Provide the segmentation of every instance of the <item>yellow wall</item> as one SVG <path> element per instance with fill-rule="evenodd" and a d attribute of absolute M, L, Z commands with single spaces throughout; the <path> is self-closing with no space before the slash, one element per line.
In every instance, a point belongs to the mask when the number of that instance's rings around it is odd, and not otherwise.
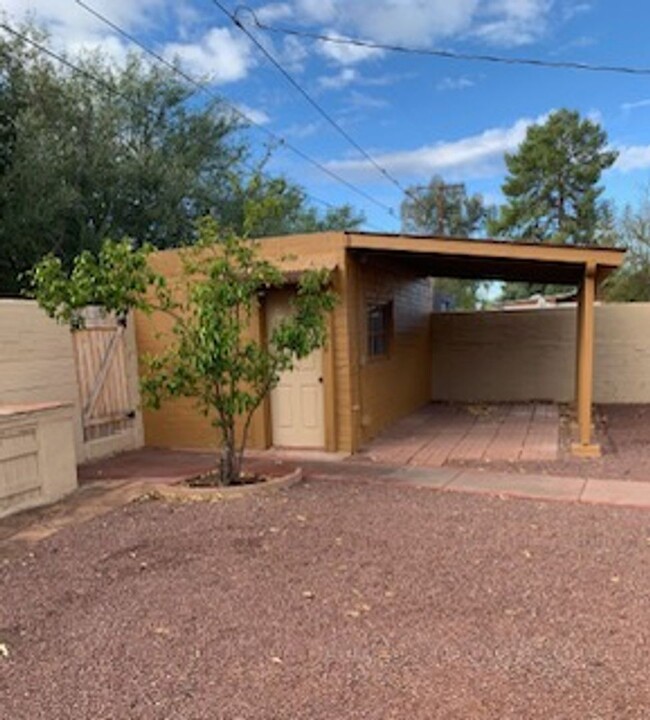
<path fill-rule="evenodd" d="M 361 443 L 371 438 L 391 423 L 430 400 L 431 390 L 430 380 L 431 342 L 430 321 L 432 302 L 432 291 L 429 279 L 419 277 L 410 270 L 395 263 L 387 263 L 369 259 L 364 262 L 352 260 L 352 272 L 356 279 L 357 297 L 355 302 L 357 327 L 355 333 L 358 361 L 358 408 L 354 405 L 359 429 L 358 438 Z M 368 305 L 393 301 L 393 323 L 388 356 L 380 358 L 368 358 L 366 345 L 367 333 L 366 323 Z"/>
<path fill-rule="evenodd" d="M 330 369 L 324 372 L 326 382 L 325 397 L 328 450 L 341 450 L 348 451 L 352 449 L 349 392 L 350 385 L 347 319 L 347 289 L 343 280 L 345 269 L 345 236 L 341 233 L 321 233 L 314 235 L 300 235 L 260 240 L 260 256 L 272 261 L 286 271 L 325 267 L 336 270 L 333 275 L 335 288 L 340 294 L 340 301 L 332 314 L 330 335 L 328 339 L 324 360 L 330 363 Z M 148 446 L 168 447 L 213 448 L 218 445 L 218 433 L 189 398 L 166 402 L 161 410 L 144 412 L 145 441 Z M 158 352 L 164 347 L 171 324 L 168 319 L 158 314 L 150 317 L 138 312 L 136 319 L 137 343 L 141 354 Z M 251 425 L 249 448 L 267 448 L 270 433 L 268 408 L 263 406 L 257 412 Z M 171 250 L 157 253 L 152 257 L 152 265 L 170 279 L 178 276 L 180 269 L 178 251 Z M 250 333 L 257 339 L 263 338 L 263 310 L 254 317 Z"/>

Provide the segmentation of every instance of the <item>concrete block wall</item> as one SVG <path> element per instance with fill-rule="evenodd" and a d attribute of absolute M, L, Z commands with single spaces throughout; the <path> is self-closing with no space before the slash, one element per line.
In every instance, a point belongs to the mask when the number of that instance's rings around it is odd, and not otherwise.
<path fill-rule="evenodd" d="M 44 403 L 38 404 L 0 407 L 0 517 L 29 508 L 52 503 L 60 499 L 77 488 L 77 479 L 72 406 L 68 404 Z"/>
<path fill-rule="evenodd" d="M 18 299 L 0 299 L 0 406 L 23 404 L 57 402 L 70 404 L 72 408 L 75 452 L 78 463 L 142 445 L 143 438 L 141 415 L 138 407 L 138 417 L 131 432 L 84 444 L 79 393 L 71 334 L 67 327 L 61 326 L 49 318 L 33 301 Z M 130 322 L 127 330 L 128 368 L 131 392 L 138 393 L 137 355 L 135 340 L 134 323 Z"/>
<path fill-rule="evenodd" d="M 434 313 L 432 317 L 432 398 L 436 400 L 469 402 L 476 401 L 512 401 L 543 400 L 567 402 L 574 398 L 576 307 L 469 313 Z M 594 401 L 600 403 L 650 403 L 650 303 L 597 304 L 595 311 L 596 322 Z"/>

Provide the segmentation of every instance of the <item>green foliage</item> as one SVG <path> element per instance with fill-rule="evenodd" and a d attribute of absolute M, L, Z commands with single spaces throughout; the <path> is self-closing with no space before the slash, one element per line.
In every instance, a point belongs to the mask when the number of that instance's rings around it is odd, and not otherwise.
<path fill-rule="evenodd" d="M 250 237 L 260 238 L 295 233 L 305 233 L 329 230 L 350 230 L 358 228 L 365 222 L 365 215 L 357 212 L 349 205 L 330 208 L 324 214 L 320 214 L 315 208 L 307 204 L 305 193 L 300 187 L 281 177 L 270 177 L 262 172 L 265 165 L 265 160 L 259 166 L 256 173 L 248 178 L 243 178 L 235 174 L 231 177 L 233 198 L 227 217 L 228 224 Z"/>
<path fill-rule="evenodd" d="M 363 216 L 322 217 L 307 204 L 303 190 L 281 178 L 264 179 L 256 172 L 250 181 L 241 161 L 251 161 L 251 152 L 230 111 L 219 102 L 199 103 L 194 89 L 170 70 L 130 56 L 123 67 L 115 66 L 98 54 L 87 54 L 71 59 L 88 74 L 75 73 L 17 39 L 0 39 L 0 295 L 17 295 L 24 286 L 20 277 L 42 257 L 51 252 L 61 259 L 64 271 L 71 269 L 72 261 L 83 249 L 98 253 L 104 238 L 130 237 L 140 246 L 149 243 L 158 248 L 174 247 L 194 240 L 195 220 L 208 214 L 240 233 L 248 232 L 256 236 L 302 231 L 308 226 L 340 221 L 359 224 Z M 264 202 L 276 208 L 272 214 L 267 207 L 257 220 L 244 229 L 244 218 Z M 40 31 L 29 27 L 21 29 L 42 44 L 49 42 Z"/>
<path fill-rule="evenodd" d="M 466 187 L 463 183 L 448 184 L 439 176 L 434 176 L 426 186 L 411 187 L 408 194 L 401 207 L 402 228 L 404 232 L 418 234 L 434 234 L 439 236 L 462 237 L 472 237 L 484 231 L 485 224 L 491 213 L 491 209 L 486 207 L 480 194 L 468 195 Z"/>
<path fill-rule="evenodd" d="M 291 369 L 295 361 L 306 356 L 326 342 L 326 314 L 334 308 L 336 299 L 329 285 L 329 272 L 316 270 L 303 273 L 295 294 L 294 311 L 274 328 L 265 342 L 251 336 L 248 330 L 264 293 L 284 283 L 280 269 L 260 256 L 258 243 L 223 229 L 210 217 L 197 222 L 197 244 L 180 250 L 182 273 L 178 282 L 169 283 L 148 264 L 149 247 L 137 249 L 128 242 L 105 242 L 97 258 L 85 251 L 76 259 L 71 274 L 66 274 L 58 260 L 49 256 L 36 266 L 31 275 L 35 296 L 46 311 L 61 322 L 78 323 L 81 309 L 89 302 L 101 304 L 108 310 L 122 313 L 131 308 L 163 311 L 172 318 L 172 336 L 161 353 L 144 358 L 146 371 L 142 384 L 143 395 L 148 405 L 157 409 L 166 398 L 191 397 L 218 430 L 221 440 L 221 483 L 229 484 L 238 478 L 250 423 L 254 412 L 278 381 L 281 372 Z M 238 419 L 242 423 L 239 445 L 235 430 Z M 253 215 L 263 221 L 264 212 Z"/>
<path fill-rule="evenodd" d="M 650 188 L 646 188 L 641 198 L 637 208 L 628 205 L 623 212 L 618 225 L 619 243 L 627 249 L 623 267 L 607 280 L 604 287 L 606 299 L 612 301 L 650 301 Z"/>
<path fill-rule="evenodd" d="M 490 233 L 519 239 L 558 244 L 593 244 L 598 241 L 599 221 L 604 211 L 598 199 L 603 190 L 598 185 L 602 171 L 610 167 L 616 159 L 617 153 L 607 148 L 606 132 L 595 122 L 580 117 L 579 113 L 563 109 L 551 114 L 543 124 L 530 126 L 522 143 L 516 153 L 506 154 L 506 163 L 509 173 L 502 188 L 508 203 L 501 207 L 499 217 L 489 223 Z"/>
<path fill-rule="evenodd" d="M 485 231 L 486 222 L 493 213 L 493 209 L 485 206 L 482 196 L 478 194 L 468 195 L 465 184 L 447 184 L 440 176 L 434 176 L 426 186 L 413 187 L 409 188 L 409 193 L 401 206 L 402 230 L 408 233 L 455 237 L 475 237 Z M 434 293 L 443 305 L 449 305 L 454 309 L 475 309 L 478 302 L 478 296 L 481 286 L 480 282 L 450 278 L 436 278 L 434 282 Z"/>
<path fill-rule="evenodd" d="M 499 216 L 488 222 L 489 233 L 496 235 L 527 241 L 557 244 L 612 244 L 615 240 L 612 223 L 612 210 L 608 203 L 599 200 L 603 189 L 598 185 L 602 172 L 615 162 L 617 153 L 607 147 L 607 134 L 597 123 L 580 117 L 578 112 L 563 109 L 551 114 L 543 124 L 533 125 L 528 128 L 525 139 L 515 153 L 506 154 L 506 163 L 509 173 L 502 187 L 507 203 L 500 208 Z M 567 291 L 567 287 L 522 283 L 505 283 L 502 295 L 504 299 L 523 298 L 535 293 L 550 293 Z"/>
<path fill-rule="evenodd" d="M 148 256 L 153 249 L 149 244 L 137 249 L 130 240 L 117 241 L 105 240 L 97 256 L 87 250 L 82 251 L 73 261 L 71 271 L 67 274 L 59 257 L 50 254 L 41 259 L 28 274 L 32 294 L 49 316 L 64 324 L 69 324 L 75 328 L 83 326 L 83 309 L 90 305 L 102 306 L 105 311 L 124 317 L 131 309 L 150 311 L 150 303 L 146 296 L 149 291 L 154 290 L 158 307 L 168 307 L 170 302 L 164 278 L 155 273 L 148 265 Z"/>

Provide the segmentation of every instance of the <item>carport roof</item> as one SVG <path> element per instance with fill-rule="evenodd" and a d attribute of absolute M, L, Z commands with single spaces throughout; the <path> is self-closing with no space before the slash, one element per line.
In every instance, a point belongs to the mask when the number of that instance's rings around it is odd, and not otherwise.
<path fill-rule="evenodd" d="M 483 239 L 454 238 L 396 234 L 384 234 L 354 231 L 345 233 L 347 247 L 353 252 L 375 257 L 383 257 L 391 261 L 398 259 L 412 266 L 422 275 L 468 279 L 507 280 L 564 284 L 580 284 L 587 269 L 595 273 L 598 283 L 623 263 L 625 249 L 584 246 L 550 245 L 538 243 Z"/>

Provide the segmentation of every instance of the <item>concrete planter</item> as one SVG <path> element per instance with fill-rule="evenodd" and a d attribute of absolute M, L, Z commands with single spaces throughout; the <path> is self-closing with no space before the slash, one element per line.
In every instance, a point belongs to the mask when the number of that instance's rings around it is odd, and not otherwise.
<path fill-rule="evenodd" d="M 247 485 L 227 487 L 192 487 L 180 483 L 147 485 L 145 494 L 150 498 L 179 503 L 216 502 L 250 496 L 267 494 L 290 487 L 300 482 L 303 478 L 302 468 L 298 467 L 285 475 L 271 478 L 265 482 L 256 483 Z"/>

